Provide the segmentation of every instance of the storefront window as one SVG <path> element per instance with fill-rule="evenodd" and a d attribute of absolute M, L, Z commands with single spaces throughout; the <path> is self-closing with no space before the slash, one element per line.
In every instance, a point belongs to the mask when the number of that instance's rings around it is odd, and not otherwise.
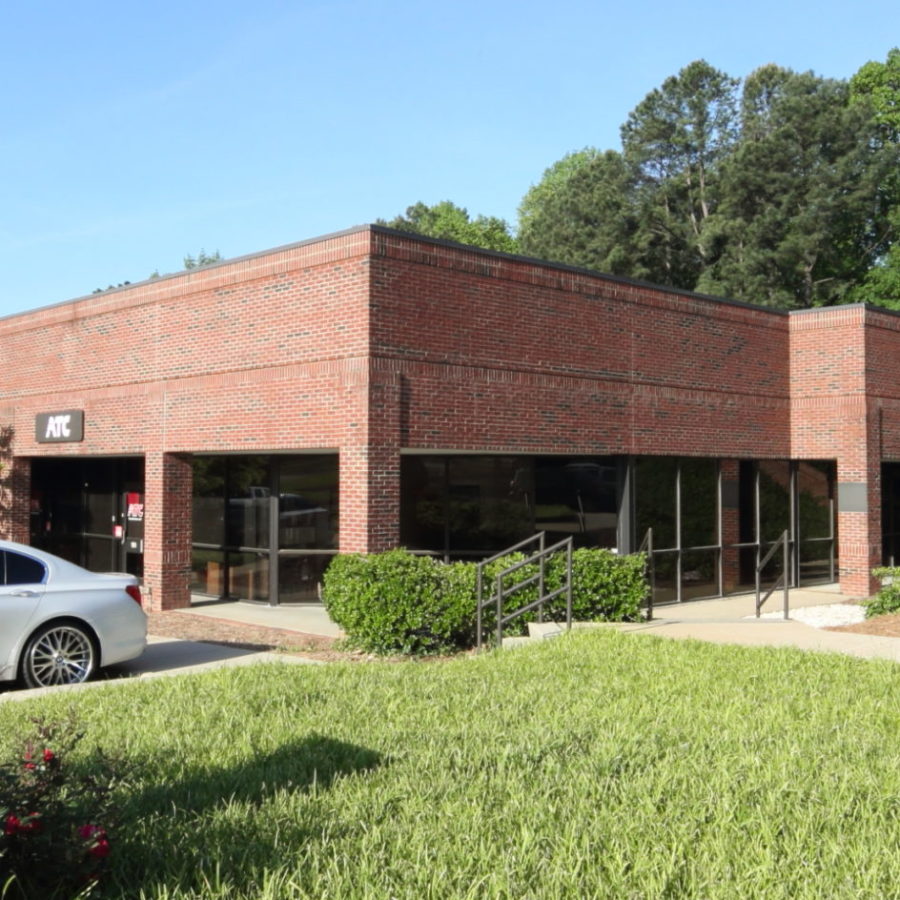
<path fill-rule="evenodd" d="M 225 510 L 226 482 L 225 459 L 220 457 L 196 457 L 193 462 L 193 542 L 222 545 L 225 541 Z"/>
<path fill-rule="evenodd" d="M 685 548 L 714 546 L 718 544 L 718 467 L 715 459 L 683 459 L 680 466 L 681 547 Z"/>
<path fill-rule="evenodd" d="M 401 545 L 411 550 L 443 552 L 447 545 L 446 487 L 447 462 L 446 457 L 416 456 L 401 457 Z"/>
<path fill-rule="evenodd" d="M 533 501 L 532 488 L 533 479 L 531 462 L 528 458 L 483 456 L 485 457 L 453 457 L 449 459 L 448 476 L 447 509 L 450 554 L 492 554 L 534 533 L 531 506 Z"/>
<path fill-rule="evenodd" d="M 563 459 L 550 457 L 536 459 L 535 476 L 535 530 L 547 532 L 550 540 L 559 540 L 572 535 L 576 547 L 615 547 L 617 543 L 618 503 L 618 470 L 615 462 L 587 459 Z"/>
<path fill-rule="evenodd" d="M 338 485 L 337 456 L 325 456 L 303 457 L 283 460 L 280 467 L 278 501 L 279 549 L 313 549 L 338 548 Z"/>
<path fill-rule="evenodd" d="M 218 597 L 274 602 L 316 601 L 321 575 L 338 546 L 338 458 L 335 453 L 291 456 L 240 456 L 194 457 L 193 538 L 192 590 Z M 273 520 L 278 526 L 273 534 Z"/>
<path fill-rule="evenodd" d="M 401 544 L 409 549 L 430 552 L 448 559 L 486 557 L 538 532 L 545 531 L 550 542 L 571 536 L 576 546 L 617 547 L 619 467 L 616 457 L 447 456 L 407 455 L 401 459 Z"/>
<path fill-rule="evenodd" d="M 649 528 L 653 528 L 653 547 L 659 550 L 677 547 L 676 491 L 678 459 L 666 457 L 642 457 L 635 460 L 634 466 L 636 530 L 640 541 Z"/>
<path fill-rule="evenodd" d="M 272 494 L 270 466 L 268 457 L 250 456 L 229 458 L 227 512 L 227 543 L 232 546 L 241 547 L 268 548 L 269 542 L 270 503 Z"/>

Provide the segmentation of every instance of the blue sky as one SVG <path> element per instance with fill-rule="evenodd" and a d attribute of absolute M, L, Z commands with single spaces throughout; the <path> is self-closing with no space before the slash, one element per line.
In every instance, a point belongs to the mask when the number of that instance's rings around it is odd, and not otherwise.
<path fill-rule="evenodd" d="M 87 0 L 78 3 L 34 1 L 5 5 L 0 32 L 0 72 L 4 86 L 0 132 L 0 315 L 72 299 L 108 285 L 181 269 L 184 254 L 218 250 L 229 258 L 396 215 L 418 200 L 432 203 L 447 199 L 476 212 L 515 220 L 519 199 L 555 159 L 584 146 L 619 147 L 619 125 L 646 93 L 698 57 L 738 78 L 769 62 L 843 79 L 900 43 L 900 3 L 872 0 L 854 12 L 833 0 L 732 3 L 621 2 L 465 0 L 447 3 L 258 0 L 254 3 L 156 0 L 153 5 Z"/>

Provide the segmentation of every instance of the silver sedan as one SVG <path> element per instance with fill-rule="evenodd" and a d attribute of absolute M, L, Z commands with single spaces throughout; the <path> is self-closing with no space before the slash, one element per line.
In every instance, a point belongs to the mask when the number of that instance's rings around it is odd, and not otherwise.
<path fill-rule="evenodd" d="M 28 688 L 78 683 L 89 679 L 99 668 L 140 656 L 146 645 L 147 620 L 141 605 L 141 594 L 137 579 L 130 575 L 93 573 L 53 555 L 24 545 L 0 540 L 0 681 L 21 680 Z"/>

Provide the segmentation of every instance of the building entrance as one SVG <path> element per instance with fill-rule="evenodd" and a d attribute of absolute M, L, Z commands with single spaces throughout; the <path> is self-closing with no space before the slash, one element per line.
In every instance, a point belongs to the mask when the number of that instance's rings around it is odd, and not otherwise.
<path fill-rule="evenodd" d="M 30 519 L 30 543 L 95 572 L 118 571 L 143 577 L 144 521 L 144 459 L 137 457 L 42 459 L 32 460 Z"/>

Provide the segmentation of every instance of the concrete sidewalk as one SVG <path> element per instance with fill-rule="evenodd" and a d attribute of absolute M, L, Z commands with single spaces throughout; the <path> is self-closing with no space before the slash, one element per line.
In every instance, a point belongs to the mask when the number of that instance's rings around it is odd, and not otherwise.
<path fill-rule="evenodd" d="M 814 627 L 792 619 L 775 618 L 755 619 L 755 594 L 746 594 L 723 598 L 654 607 L 654 619 L 650 622 L 622 624 L 614 627 L 624 632 L 674 638 L 690 638 L 707 641 L 753 646 L 783 646 L 822 652 L 835 652 L 866 658 L 882 658 L 900 662 L 900 638 L 885 637 L 827 630 Z M 824 606 L 846 601 L 834 585 L 816 589 L 798 589 L 790 591 L 789 606 L 791 611 L 804 607 Z M 763 613 L 782 612 L 782 594 L 772 596 L 763 608 Z"/>
<path fill-rule="evenodd" d="M 211 601 L 194 597 L 191 607 L 175 610 L 181 613 L 207 617 L 237 623 L 283 629 L 311 635 L 333 637 L 343 637 L 343 632 L 330 618 L 322 604 L 307 604 L 271 606 L 263 604 L 238 601 Z"/>

